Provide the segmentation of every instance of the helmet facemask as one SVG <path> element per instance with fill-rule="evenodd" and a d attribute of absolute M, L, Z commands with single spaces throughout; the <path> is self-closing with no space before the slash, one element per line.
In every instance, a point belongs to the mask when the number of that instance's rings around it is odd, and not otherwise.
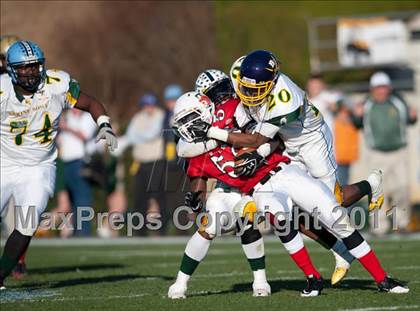
<path fill-rule="evenodd" d="M 203 92 L 203 94 L 210 98 L 211 101 L 216 105 L 222 104 L 223 103 L 233 97 L 235 94 L 233 87 L 229 78 L 225 78 L 221 80 L 214 84 Z"/>
<path fill-rule="evenodd" d="M 173 126 L 173 128 L 176 134 L 187 142 L 192 143 L 201 142 L 205 140 L 204 137 L 208 130 L 211 126 L 212 120 L 212 114 L 204 113 L 200 108 L 196 107 L 185 111 L 175 116 Z"/>
<path fill-rule="evenodd" d="M 33 93 L 35 93 L 44 82 L 46 77 L 45 60 L 40 61 L 26 62 L 19 64 L 13 64 L 13 66 L 8 65 L 8 71 L 10 74 L 14 83 L 19 86 L 26 91 Z"/>
<path fill-rule="evenodd" d="M 273 81 L 265 81 L 257 83 L 254 80 L 248 79 L 245 77 L 241 78 L 238 74 L 237 79 L 238 86 L 237 93 L 244 105 L 249 106 L 258 106 L 264 103 L 264 99 L 269 95 L 274 85 Z"/>

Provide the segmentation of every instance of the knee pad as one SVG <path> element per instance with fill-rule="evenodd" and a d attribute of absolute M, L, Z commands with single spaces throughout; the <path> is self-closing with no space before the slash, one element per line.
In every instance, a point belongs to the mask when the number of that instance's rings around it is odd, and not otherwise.
<path fill-rule="evenodd" d="M 248 221 L 253 223 L 254 219 L 255 214 L 256 216 L 257 211 L 257 207 L 255 202 L 252 197 L 248 196 L 245 196 L 240 199 L 240 201 L 235 205 L 234 209 L 234 213 L 239 217 L 244 218 L 248 215 Z"/>

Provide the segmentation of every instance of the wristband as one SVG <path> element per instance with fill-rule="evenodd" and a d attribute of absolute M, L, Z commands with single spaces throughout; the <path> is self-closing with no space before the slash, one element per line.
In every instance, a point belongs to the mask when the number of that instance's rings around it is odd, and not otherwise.
<path fill-rule="evenodd" d="M 270 155 L 271 148 L 269 143 L 265 143 L 261 145 L 260 145 L 257 150 L 257 153 L 263 157 L 264 158 L 268 156 L 269 155 Z"/>
<path fill-rule="evenodd" d="M 100 126 L 105 123 L 108 123 L 109 125 L 110 121 L 110 117 L 109 117 L 105 115 L 102 115 L 98 117 L 96 123 L 97 121 L 97 125 Z"/>
<path fill-rule="evenodd" d="M 216 127 L 212 127 L 208 130 L 207 137 L 215 139 L 223 142 L 227 142 L 229 133 L 228 131 Z"/>

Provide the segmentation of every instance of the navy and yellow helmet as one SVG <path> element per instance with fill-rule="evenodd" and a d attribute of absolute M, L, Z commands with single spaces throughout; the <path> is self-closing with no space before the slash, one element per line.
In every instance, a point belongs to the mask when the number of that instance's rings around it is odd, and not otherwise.
<path fill-rule="evenodd" d="M 237 93 L 243 103 L 248 106 L 257 106 L 263 103 L 265 98 L 269 95 L 273 87 L 279 71 L 279 63 L 275 56 L 271 52 L 263 50 L 256 50 L 247 55 L 244 59 L 240 67 L 239 75 L 236 76 L 238 86 Z"/>

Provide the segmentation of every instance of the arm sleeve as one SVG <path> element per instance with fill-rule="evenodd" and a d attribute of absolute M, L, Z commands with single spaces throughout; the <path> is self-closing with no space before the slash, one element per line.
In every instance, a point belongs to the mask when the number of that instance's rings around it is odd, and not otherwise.
<path fill-rule="evenodd" d="M 182 139 L 180 139 L 176 147 L 178 156 L 180 157 L 187 158 L 191 158 L 200 155 L 217 147 L 217 143 L 216 141 L 212 139 L 205 142 L 195 143 L 189 143 L 185 141 Z"/>
<path fill-rule="evenodd" d="M 80 94 L 80 86 L 79 82 L 74 79 L 70 78 L 68 89 L 65 95 L 65 104 L 66 108 L 73 108 L 76 104 L 79 98 Z"/>

